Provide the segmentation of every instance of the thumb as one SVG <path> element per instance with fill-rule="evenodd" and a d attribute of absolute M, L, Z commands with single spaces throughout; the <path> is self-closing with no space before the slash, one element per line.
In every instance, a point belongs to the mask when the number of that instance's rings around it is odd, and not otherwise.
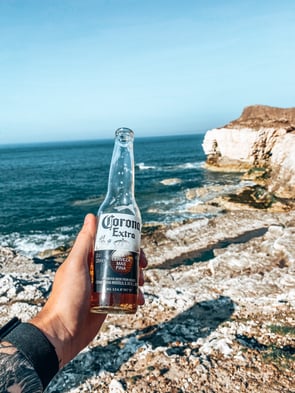
<path fill-rule="evenodd" d="M 72 249 L 70 253 L 70 259 L 77 260 L 87 260 L 89 254 L 93 247 L 94 242 L 96 233 L 97 226 L 97 222 L 96 217 L 92 214 L 87 214 L 84 220 L 84 223 L 76 239 Z"/>

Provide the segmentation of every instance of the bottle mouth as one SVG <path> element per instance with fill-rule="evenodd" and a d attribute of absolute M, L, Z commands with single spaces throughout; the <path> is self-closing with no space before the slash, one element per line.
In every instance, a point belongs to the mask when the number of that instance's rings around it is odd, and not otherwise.
<path fill-rule="evenodd" d="M 134 133 L 131 129 L 123 127 L 117 129 L 115 133 L 115 137 L 122 143 L 127 143 L 131 141 L 133 141 L 134 137 Z"/>

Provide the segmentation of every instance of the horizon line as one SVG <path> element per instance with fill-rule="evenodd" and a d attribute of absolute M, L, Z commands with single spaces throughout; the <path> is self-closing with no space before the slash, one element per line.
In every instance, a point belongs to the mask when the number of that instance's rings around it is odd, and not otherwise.
<path fill-rule="evenodd" d="M 61 144 L 70 143 L 90 142 L 103 141 L 112 141 L 116 138 L 112 137 L 101 137 L 99 138 L 72 139 L 50 140 L 45 141 L 17 142 L 10 142 L 4 143 L 0 142 L 0 147 L 13 147 L 20 146 L 39 145 L 56 144 L 63 143 Z M 205 134 L 207 131 L 198 131 L 194 132 L 190 132 L 183 134 L 165 134 L 161 135 L 141 136 L 136 136 L 135 138 L 136 140 L 143 139 L 153 139 L 169 137 L 184 137 L 188 136 Z"/>

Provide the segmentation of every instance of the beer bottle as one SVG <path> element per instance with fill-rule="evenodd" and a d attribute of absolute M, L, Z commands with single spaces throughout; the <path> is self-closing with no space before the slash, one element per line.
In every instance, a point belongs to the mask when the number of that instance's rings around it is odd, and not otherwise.
<path fill-rule="evenodd" d="M 137 306 L 140 243 L 141 231 L 141 215 L 134 196 L 134 164 L 133 145 L 134 135 L 133 131 L 127 128 L 119 128 L 115 134 L 115 141 L 109 174 L 108 187 L 106 196 L 98 211 L 98 224 L 95 242 L 93 264 L 90 268 L 93 289 L 91 301 L 91 313 L 125 313 L 132 314 L 136 312 Z"/>

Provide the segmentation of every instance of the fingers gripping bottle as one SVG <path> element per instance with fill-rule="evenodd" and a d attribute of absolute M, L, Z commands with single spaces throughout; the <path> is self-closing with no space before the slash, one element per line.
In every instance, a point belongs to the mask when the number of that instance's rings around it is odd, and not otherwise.
<path fill-rule="evenodd" d="M 119 128 L 115 134 L 115 141 L 110 168 L 107 194 L 98 211 L 98 224 L 94 250 L 94 262 L 90 269 L 93 288 L 91 303 L 91 313 L 123 313 L 132 314 L 136 312 L 137 308 L 139 269 L 139 261 L 141 230 L 141 218 L 134 194 L 134 163 L 133 146 L 134 132 L 127 128 Z"/>

